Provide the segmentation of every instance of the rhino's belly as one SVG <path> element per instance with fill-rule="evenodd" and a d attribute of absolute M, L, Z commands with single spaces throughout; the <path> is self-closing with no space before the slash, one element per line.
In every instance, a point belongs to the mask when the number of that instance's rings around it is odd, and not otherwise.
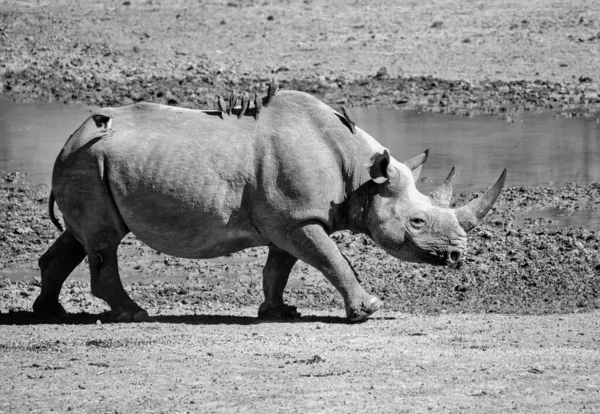
<path fill-rule="evenodd" d="M 153 231 L 143 227 L 129 229 L 143 243 L 156 250 L 166 254 L 178 257 L 194 259 L 218 257 L 225 255 L 251 247 L 266 245 L 268 242 L 257 233 L 240 229 L 233 229 L 229 228 L 218 231 L 214 229 L 201 228 L 193 229 L 197 231 L 195 235 L 191 236 L 189 229 L 184 237 L 180 233 L 172 231 Z"/>
<path fill-rule="evenodd" d="M 148 214 L 145 209 L 135 210 L 124 208 L 121 214 L 124 221 L 131 232 L 141 241 L 152 248 L 163 253 L 179 257 L 190 258 L 205 258 L 216 257 L 228 254 L 250 247 L 265 245 L 267 241 L 249 223 L 237 220 L 234 218 L 227 221 L 220 216 L 194 210 L 188 211 L 180 210 L 179 216 L 171 211 L 170 214 Z"/>
<path fill-rule="evenodd" d="M 193 190 L 171 186 L 167 190 L 147 187 L 140 184 L 133 193 L 124 194 L 115 189 L 113 195 L 119 214 L 130 231 L 140 240 L 154 249 L 170 255 L 188 258 L 203 258 L 216 257 L 251 247 L 265 245 L 268 241 L 263 238 L 253 225 L 248 208 L 249 201 L 243 198 L 241 190 L 234 191 L 231 187 L 226 191 L 221 191 L 213 186 L 199 186 Z"/>

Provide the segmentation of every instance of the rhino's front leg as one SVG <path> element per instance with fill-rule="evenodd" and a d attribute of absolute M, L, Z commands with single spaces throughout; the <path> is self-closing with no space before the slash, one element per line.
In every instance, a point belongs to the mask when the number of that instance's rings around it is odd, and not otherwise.
<path fill-rule="evenodd" d="M 91 289 L 93 295 L 105 301 L 111 307 L 110 319 L 116 322 L 137 322 L 148 321 L 149 317 L 146 311 L 140 307 L 132 300 L 124 289 L 118 271 L 117 246 L 94 251 L 88 253 L 89 264 L 91 276 Z"/>
<path fill-rule="evenodd" d="M 302 260 L 321 271 L 343 296 L 347 317 L 352 321 L 359 321 L 367 318 L 373 313 L 380 309 L 382 305 L 382 301 L 366 292 L 359 283 L 351 266 L 339 250 L 333 240 L 328 236 L 321 223 L 316 221 L 311 221 L 302 225 L 286 237 L 283 247 L 294 256 Z"/>
<path fill-rule="evenodd" d="M 283 298 L 283 294 L 291 271 L 298 259 L 286 251 L 279 248 L 276 246 L 270 245 L 267 261 L 263 270 L 263 288 L 265 300 L 260 306 L 258 313 L 260 318 L 267 319 L 289 319 L 299 317 L 296 307 L 285 305 Z"/>

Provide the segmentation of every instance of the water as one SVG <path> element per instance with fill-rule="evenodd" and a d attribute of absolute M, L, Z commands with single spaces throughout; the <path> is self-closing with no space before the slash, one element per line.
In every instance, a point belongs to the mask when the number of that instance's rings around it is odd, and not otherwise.
<path fill-rule="evenodd" d="M 34 184 L 50 183 L 53 164 L 60 150 L 69 137 L 89 115 L 93 108 L 83 105 L 71 105 L 40 103 L 14 103 L 5 99 L 0 99 L 0 172 L 7 172 L 18 171 L 28 173 L 27 179 Z"/>
<path fill-rule="evenodd" d="M 471 118 L 405 111 L 370 108 L 354 108 L 353 112 L 359 126 L 368 132 L 391 151 L 392 155 L 401 160 L 408 159 L 429 147 L 430 155 L 421 176 L 432 183 L 418 183 L 424 193 L 443 180 L 453 165 L 457 166 L 456 189 L 482 190 L 495 182 L 505 166 L 509 171 L 506 185 L 545 185 L 551 182 L 562 184 L 568 182 L 587 183 L 600 181 L 600 124 L 595 123 L 595 118 L 556 118 L 551 114 L 529 114 L 516 118 L 513 124 L 498 117 L 480 116 Z M 84 105 L 70 105 L 39 103 L 16 104 L 0 98 L 0 171 L 19 171 L 28 173 L 28 179 L 34 183 L 49 183 L 53 164 L 61 148 L 70 135 L 89 115 L 93 109 Z"/>
<path fill-rule="evenodd" d="M 444 179 L 453 165 L 457 166 L 456 189 L 481 190 L 494 183 L 504 167 L 508 168 L 507 186 L 561 184 L 572 182 L 583 184 L 600 181 L 600 124 L 596 123 L 595 118 L 557 118 L 552 114 L 526 114 L 516 118 L 514 124 L 496 116 L 479 116 L 471 118 L 406 111 L 355 108 L 353 111 L 359 125 L 391 150 L 392 155 L 401 160 L 407 159 L 429 148 L 430 156 L 421 173 L 439 183 Z"/>
<path fill-rule="evenodd" d="M 597 210 L 565 210 L 557 208 L 550 208 L 542 210 L 532 210 L 519 217 L 517 221 L 517 225 L 523 222 L 527 219 L 545 218 L 551 220 L 545 222 L 544 226 L 549 228 L 562 227 L 582 227 L 591 230 L 600 230 L 600 217 Z"/>

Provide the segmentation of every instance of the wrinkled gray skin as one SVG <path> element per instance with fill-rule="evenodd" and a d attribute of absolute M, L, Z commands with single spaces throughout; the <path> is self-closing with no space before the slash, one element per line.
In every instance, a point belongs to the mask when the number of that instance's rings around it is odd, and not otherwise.
<path fill-rule="evenodd" d="M 149 315 L 125 293 L 118 273 L 117 246 L 129 232 L 154 249 L 170 255 L 188 258 L 211 258 L 254 246 L 269 246 L 269 255 L 263 271 L 264 299 L 258 315 L 269 318 L 297 317 L 296 308 L 284 304 L 283 294 L 292 266 L 300 259 L 320 270 L 342 295 L 349 320 L 363 320 L 381 307 L 382 302 L 361 287 L 351 265 L 328 236 L 333 232 L 346 229 L 367 234 L 388 253 L 402 260 L 456 266 L 466 250 L 466 233 L 488 212 L 502 187 L 505 175 L 477 204 L 448 210 L 451 177 L 432 197 L 419 193 L 414 185 L 426 153 L 403 164 L 390 157 L 387 151 L 359 127 L 353 135 L 343 117 L 320 101 L 304 93 L 285 91 L 277 93 L 262 110 L 260 119 L 256 122 L 252 106 L 240 120 L 233 116 L 221 119 L 219 111 L 200 111 L 144 103 L 100 110 L 71 136 L 57 158 L 53 172 L 50 212 L 53 219 L 53 195 L 62 213 L 67 228 L 40 259 L 42 290 L 34 305 L 35 312 L 52 318 L 66 314 L 58 299 L 63 282 L 86 255 L 89 260 L 92 293 L 109 304 L 113 321 L 146 321 Z"/>

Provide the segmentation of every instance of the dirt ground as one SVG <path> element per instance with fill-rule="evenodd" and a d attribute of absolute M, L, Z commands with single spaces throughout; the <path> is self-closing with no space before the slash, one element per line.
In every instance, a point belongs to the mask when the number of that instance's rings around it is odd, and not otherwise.
<path fill-rule="evenodd" d="M 304 315 L 294 322 L 259 322 L 255 317 L 261 298 L 261 270 L 266 258 L 266 249 L 256 248 L 218 259 L 191 261 L 164 256 L 128 236 L 119 252 L 123 281 L 132 297 L 154 317 L 154 323 L 119 325 L 106 323 L 106 304 L 90 295 L 87 265 L 83 263 L 66 283 L 60 299 L 71 316 L 61 320 L 39 320 L 30 310 L 39 289 L 37 259 L 58 235 L 46 213 L 48 188 L 31 184 L 21 172 L 6 172 L 0 178 L 0 412 L 369 412 L 600 412 L 599 340 L 600 292 L 600 233 L 594 229 L 566 227 L 537 213 L 550 210 L 566 215 L 600 211 L 600 183 L 507 188 L 483 225 L 470 233 L 468 259 L 460 271 L 405 263 L 390 258 L 365 236 L 339 233 L 332 237 L 355 267 L 366 289 L 384 300 L 386 308 L 370 321 L 356 325 L 345 324 L 340 296 L 315 270 L 300 262 L 294 269 L 285 297 Z M 16 100 L 79 101 L 96 105 L 122 105 L 142 100 L 198 108 L 213 108 L 215 95 L 235 90 L 263 90 L 271 77 L 276 77 L 282 88 L 305 90 L 333 105 L 374 105 L 470 115 L 555 110 L 569 116 L 599 116 L 600 2 L 482 1 L 377 2 L 376 6 L 333 1 L 276 2 L 52 1 L 0 1 L 0 91 Z M 460 205 L 477 194 L 471 192 L 455 195 L 454 202 Z"/>
<path fill-rule="evenodd" d="M 159 317 L 158 322 L 133 325 L 95 324 L 93 317 L 81 323 L 64 325 L 32 324 L 30 320 L 0 314 L 3 336 L 0 340 L 2 374 L 0 412 L 224 412 L 487 412 L 598 412 L 600 408 L 600 360 L 597 313 L 541 316 L 497 315 L 404 315 L 386 312 L 365 324 L 349 325 L 340 320 L 341 312 L 315 312 L 292 323 L 257 323 L 252 308 L 220 313 Z"/>

